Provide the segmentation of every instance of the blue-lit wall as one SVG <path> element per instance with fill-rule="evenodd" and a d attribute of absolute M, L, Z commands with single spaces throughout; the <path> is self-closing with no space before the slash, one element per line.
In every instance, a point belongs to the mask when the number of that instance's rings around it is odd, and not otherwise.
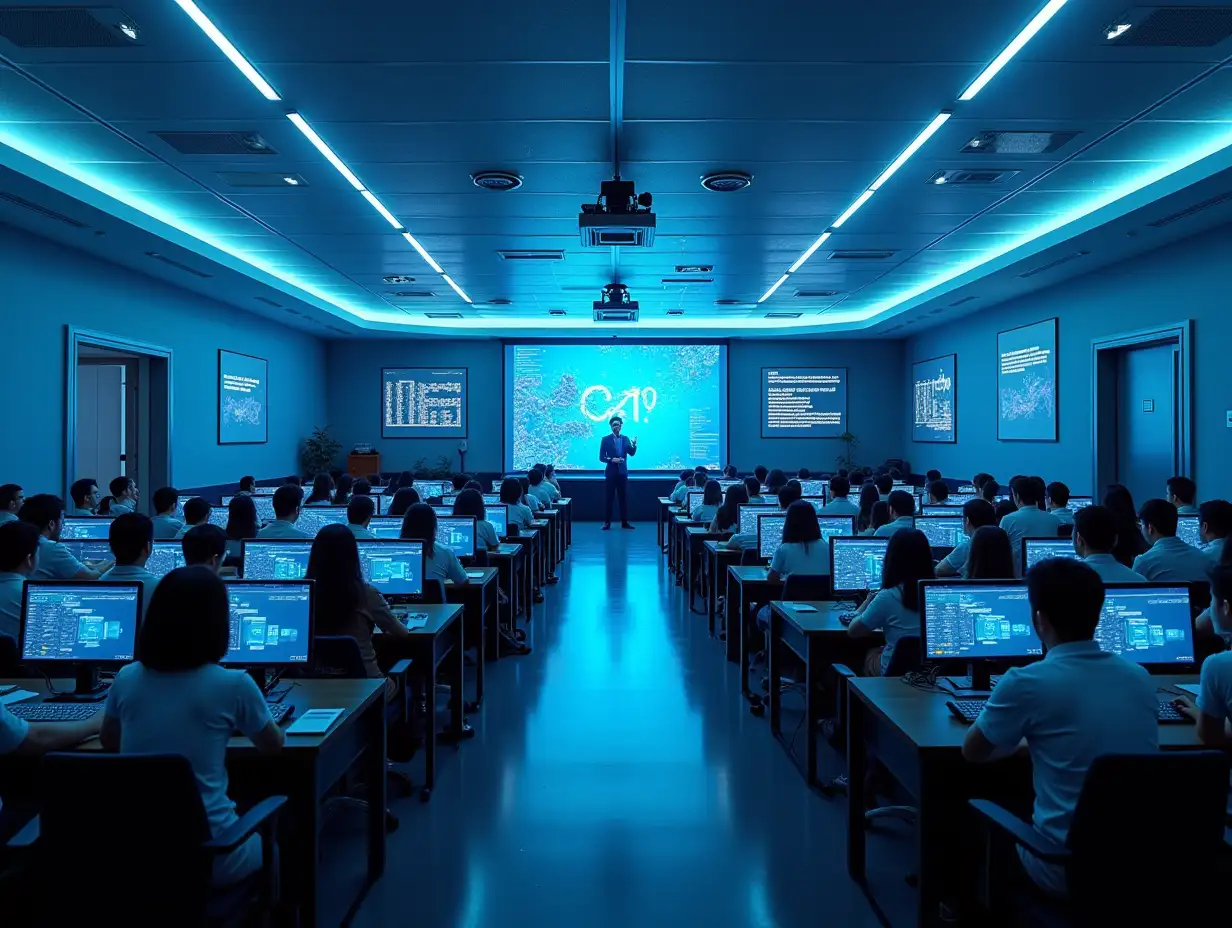
<path fill-rule="evenodd" d="M 911 443 L 910 406 L 904 409 L 902 436 L 916 469 L 936 467 L 948 476 L 967 477 L 984 470 L 1003 481 L 1015 473 L 1033 473 L 1066 482 L 1076 493 L 1092 491 L 1091 377 L 1091 340 L 1193 318 L 1193 417 L 1195 476 L 1204 498 L 1232 495 L 1232 429 L 1226 428 L 1225 411 L 1232 408 L 1232 377 L 1228 376 L 1232 341 L 1232 227 L 1224 227 L 1016 300 L 944 323 L 910 340 L 903 361 L 904 404 L 910 389 L 910 363 L 950 352 L 958 353 L 958 444 L 950 445 Z M 1054 443 L 997 442 L 996 437 L 996 335 L 1000 331 L 1054 316 L 1059 318 L 1058 361 L 1059 441 Z"/>

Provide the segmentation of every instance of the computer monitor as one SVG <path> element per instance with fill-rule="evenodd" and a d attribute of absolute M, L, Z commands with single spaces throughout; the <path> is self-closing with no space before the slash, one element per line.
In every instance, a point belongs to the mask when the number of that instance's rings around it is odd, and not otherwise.
<path fill-rule="evenodd" d="M 218 506 L 213 506 L 208 517 L 208 523 L 215 525 L 221 528 L 225 531 L 229 520 L 229 510 Z"/>
<path fill-rule="evenodd" d="M 456 493 L 451 492 L 440 497 L 442 505 L 451 509 L 456 501 L 457 497 Z"/>
<path fill-rule="evenodd" d="M 227 666 L 256 668 L 305 665 L 310 662 L 314 623 L 313 583 L 309 581 L 289 582 L 244 579 L 226 582 L 230 608 L 230 642 L 222 663 Z"/>
<path fill-rule="evenodd" d="M 453 514 L 453 506 L 449 505 L 432 505 L 430 508 L 436 513 L 438 517 L 451 517 Z"/>
<path fill-rule="evenodd" d="M 81 539 L 108 540 L 110 527 L 114 517 L 110 516 L 93 516 L 87 517 L 65 516 L 62 521 L 60 540 Z"/>
<path fill-rule="evenodd" d="M 964 660 L 972 662 L 972 688 L 982 691 L 990 687 L 988 662 L 1009 663 L 1025 663 L 1043 656 L 1043 645 L 1035 631 L 1025 581 L 994 581 L 931 580 L 920 583 L 920 605 L 925 660 Z"/>
<path fill-rule="evenodd" d="M 448 481 L 429 481 L 415 480 L 412 484 L 413 488 L 419 493 L 421 499 L 426 500 L 432 498 L 441 497 L 447 493 L 452 494 L 453 490 L 452 483 Z"/>
<path fill-rule="evenodd" d="M 96 540 L 76 540 L 62 541 L 61 544 L 80 562 L 85 563 L 89 562 L 100 563 L 110 562 L 115 559 L 110 547 L 109 541 Z"/>
<path fill-rule="evenodd" d="M 492 484 L 491 488 L 493 492 L 499 493 L 503 479 L 501 478 L 497 478 L 492 480 Z"/>
<path fill-rule="evenodd" d="M 383 486 L 377 486 L 373 485 L 375 486 L 370 486 L 370 494 L 374 496 L 382 495 L 386 493 L 387 487 Z"/>
<path fill-rule="evenodd" d="M 851 537 L 835 536 L 830 538 L 830 561 L 833 591 L 836 596 L 853 596 L 867 591 L 880 589 L 882 569 L 889 538 L 863 536 Z"/>
<path fill-rule="evenodd" d="M 176 508 L 173 514 L 176 519 L 184 521 L 184 505 L 191 500 L 197 498 L 195 495 L 179 495 L 177 498 Z"/>
<path fill-rule="evenodd" d="M 1200 536 L 1200 525 L 1201 517 L 1197 514 L 1182 514 L 1178 516 L 1177 536 L 1193 547 L 1201 547 L 1203 543 Z"/>
<path fill-rule="evenodd" d="M 961 506 L 974 499 L 978 498 L 976 494 L 972 493 L 950 493 L 944 503 L 946 505 L 957 506 Z"/>
<path fill-rule="evenodd" d="M 400 539 L 403 516 L 378 516 L 372 518 L 369 523 L 368 530 L 381 539 Z"/>
<path fill-rule="evenodd" d="M 19 635 L 19 645 L 22 662 L 36 666 L 56 664 L 73 665 L 77 684 L 74 693 L 57 698 L 76 701 L 93 701 L 103 698 L 106 688 L 99 683 L 99 667 L 115 667 L 133 660 L 142 605 L 143 587 L 138 583 L 99 581 L 50 581 L 28 580 L 24 584 Z M 54 674 L 49 665 L 46 673 Z"/>
<path fill-rule="evenodd" d="M 979 492 L 974 485 L 968 484 L 958 486 L 956 492 L 958 493 L 975 495 Z"/>
<path fill-rule="evenodd" d="M 758 553 L 760 558 L 767 560 L 771 560 L 781 543 L 786 516 L 782 511 L 763 515 L 757 520 Z"/>
<path fill-rule="evenodd" d="M 742 479 L 733 479 L 725 478 L 717 481 L 725 494 L 729 487 L 743 484 Z"/>
<path fill-rule="evenodd" d="M 1080 559 L 1072 540 L 1064 538 L 1049 538 L 1025 538 L 1021 540 L 1020 563 L 1024 565 L 1024 570 L 1028 570 L 1043 560 L 1051 558 L 1061 558 Z"/>
<path fill-rule="evenodd" d="M 738 506 L 739 530 L 740 534 L 757 535 L 757 521 L 763 516 L 775 514 L 782 514 L 782 510 L 778 509 L 777 505 L 772 507 L 763 505 L 751 504 L 743 504 Z"/>
<path fill-rule="evenodd" d="M 1175 672 L 1188 672 L 1195 663 L 1194 636 L 1189 587 L 1183 584 L 1169 583 L 1107 583 L 1105 587 L 1105 601 L 1094 636 L 1102 650 L 1114 652 L 1139 664 Z"/>
<path fill-rule="evenodd" d="M 1065 508 L 1073 512 L 1094 504 L 1095 500 L 1090 496 L 1075 496 L 1071 495 Z M 1007 495 L 1006 499 L 1010 498 Z"/>
<path fill-rule="evenodd" d="M 250 539 L 241 541 L 241 576 L 246 580 L 277 581 L 288 581 L 301 580 L 305 576 L 312 547 L 312 541 L 297 539 Z"/>
<path fill-rule="evenodd" d="M 489 504 L 485 503 L 485 511 L 486 521 L 492 524 L 498 538 L 505 537 L 508 533 L 508 507 L 503 504 Z"/>
<path fill-rule="evenodd" d="M 173 570 L 185 566 L 185 558 L 183 553 L 182 542 L 178 540 L 153 541 L 152 552 L 145 565 L 146 570 L 160 579 Z"/>
<path fill-rule="evenodd" d="M 920 515 L 927 516 L 941 516 L 963 518 L 962 506 L 939 504 L 932 505 L 925 504 L 920 507 Z"/>
<path fill-rule="evenodd" d="M 313 537 L 323 528 L 331 524 L 347 524 L 347 506 L 313 506 L 303 508 L 300 515 L 295 527 Z"/>
<path fill-rule="evenodd" d="M 251 491 L 252 495 L 273 496 L 278 488 L 274 486 L 255 486 Z"/>
<path fill-rule="evenodd" d="M 963 519 L 958 517 L 931 515 L 922 515 L 915 518 L 914 524 L 916 528 L 923 532 L 927 538 L 931 547 L 950 548 L 958 546 L 965 537 L 963 527 Z"/>
<path fill-rule="evenodd" d="M 819 480 L 806 479 L 797 481 L 801 484 L 802 496 L 809 497 L 824 497 L 825 492 L 827 485 L 827 481 Z"/>
<path fill-rule="evenodd" d="M 451 548 L 458 557 L 475 557 L 476 545 L 475 517 L 451 516 L 449 517 L 438 517 L 436 542 Z"/>
<path fill-rule="evenodd" d="M 821 535 L 821 543 L 825 552 L 829 551 L 829 538 L 855 536 L 855 518 L 851 516 L 822 516 L 817 519 Z"/>
<path fill-rule="evenodd" d="M 273 522 L 276 518 L 273 503 L 273 498 L 264 496 L 250 496 L 253 502 L 255 507 L 258 519 L 263 523 Z M 222 507 L 227 508 L 234 496 L 222 496 L 221 501 Z"/>
<path fill-rule="evenodd" d="M 424 547 L 422 541 L 406 540 L 359 540 L 358 544 L 361 568 L 365 580 L 386 598 L 422 598 L 424 581 Z"/>
<path fill-rule="evenodd" d="M 821 514 L 825 508 L 826 502 L 824 498 L 816 497 L 802 497 L 803 501 L 812 505 L 816 513 Z"/>

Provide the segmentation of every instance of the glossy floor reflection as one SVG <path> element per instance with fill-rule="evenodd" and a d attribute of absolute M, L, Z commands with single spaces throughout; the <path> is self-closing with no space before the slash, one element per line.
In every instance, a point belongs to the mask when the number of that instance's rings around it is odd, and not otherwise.
<path fill-rule="evenodd" d="M 863 893 L 846 878 L 843 860 L 844 805 L 813 796 L 761 721 L 746 712 L 734 671 L 707 632 L 705 617 L 689 613 L 682 593 L 669 583 L 651 526 L 607 533 L 579 524 L 558 586 L 547 590 L 547 604 L 536 609 L 532 655 L 490 665 L 486 703 L 471 719 L 479 734 L 458 753 L 443 751 L 437 790 L 429 806 L 402 799 L 394 805 L 403 825 L 390 839 L 387 875 L 370 892 L 352 924 L 361 927 L 412 924 L 443 928 L 693 925 L 720 926 L 864 926 L 878 923 Z"/>

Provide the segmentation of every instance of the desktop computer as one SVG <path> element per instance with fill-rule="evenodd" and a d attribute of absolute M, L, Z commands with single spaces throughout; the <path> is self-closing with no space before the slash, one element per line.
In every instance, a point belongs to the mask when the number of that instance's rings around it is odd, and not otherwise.
<path fill-rule="evenodd" d="M 797 480 L 801 485 L 803 497 L 815 497 L 824 498 L 827 488 L 827 481 L 807 479 L 809 480 Z"/>
<path fill-rule="evenodd" d="M 146 570 L 160 579 L 173 570 L 185 566 L 185 561 L 181 540 L 155 541 L 152 545 L 152 552 L 145 566 Z"/>
<path fill-rule="evenodd" d="M 855 518 L 851 516 L 819 516 L 818 522 L 821 535 L 820 540 L 823 552 L 828 554 L 829 548 L 829 539 L 835 537 L 855 537 Z"/>
<path fill-rule="evenodd" d="M 684 509 L 690 514 L 696 506 L 701 505 L 704 495 L 704 490 L 691 490 L 686 493 Z"/>
<path fill-rule="evenodd" d="M 1075 512 L 1080 509 L 1095 504 L 1094 498 L 1090 496 L 1075 496 L 1071 495 L 1065 508 L 1072 512 Z"/>
<path fill-rule="evenodd" d="M 424 547 L 421 541 L 359 540 L 358 545 L 361 568 L 364 579 L 387 599 L 393 601 L 403 598 L 412 599 L 422 598 L 424 581 Z"/>
<path fill-rule="evenodd" d="M 276 516 L 274 510 L 272 497 L 260 496 L 250 496 L 256 509 L 258 519 L 263 523 L 267 523 L 275 520 Z M 229 505 L 234 496 L 223 496 L 221 499 L 221 504 L 225 509 Z"/>
<path fill-rule="evenodd" d="M 270 486 L 255 486 L 252 491 L 252 495 L 257 496 L 273 496 L 278 487 Z"/>
<path fill-rule="evenodd" d="M 746 504 L 738 505 L 739 532 L 742 534 L 757 535 L 757 523 L 760 518 L 767 515 L 781 514 L 782 510 L 778 508 L 777 503 L 772 505 Z"/>
<path fill-rule="evenodd" d="M 972 689 L 987 690 L 991 685 L 991 670 L 994 664 L 1008 666 L 1030 662 L 1043 656 L 1043 645 L 1035 632 L 1025 583 L 1021 581 L 980 581 L 939 580 L 921 582 L 921 619 L 925 661 L 959 660 L 968 662 Z"/>
<path fill-rule="evenodd" d="M 380 539 L 396 539 L 400 538 L 403 516 L 379 516 L 372 518 L 368 526 L 369 530 Z"/>
<path fill-rule="evenodd" d="M 729 487 L 743 484 L 742 479 L 733 479 L 725 478 L 717 481 L 725 494 Z"/>
<path fill-rule="evenodd" d="M 852 537 L 834 536 L 829 539 L 831 572 L 833 592 L 836 598 L 848 598 L 862 594 L 870 590 L 880 590 L 883 563 L 889 539 L 863 536 Z"/>
<path fill-rule="evenodd" d="M 1061 558 L 1080 559 L 1072 540 L 1061 538 L 1024 538 L 1021 542 L 1022 546 L 1020 562 L 1027 571 L 1042 560 L 1052 558 Z"/>
<path fill-rule="evenodd" d="M 110 527 L 113 520 L 113 516 L 91 516 L 87 517 L 67 516 L 62 520 L 60 541 L 75 539 L 108 540 Z"/>
<path fill-rule="evenodd" d="M 1196 548 L 1202 547 L 1203 543 L 1200 536 L 1200 515 L 1194 514 L 1180 514 L 1178 518 L 1177 536 L 1190 545 Z"/>
<path fill-rule="evenodd" d="M 963 515 L 962 506 L 939 504 L 925 504 L 920 507 L 919 514 L 925 516 L 941 516 L 961 519 Z"/>
<path fill-rule="evenodd" d="M 786 515 L 781 512 L 770 514 L 765 514 L 758 518 L 757 523 L 758 552 L 760 558 L 768 562 L 770 561 L 781 544 Z"/>
<path fill-rule="evenodd" d="M 101 540 L 69 540 L 60 542 L 79 562 L 86 563 L 90 562 L 103 563 L 112 561 L 114 557 L 110 547 L 109 541 Z"/>
<path fill-rule="evenodd" d="M 492 524 L 498 538 L 504 538 L 508 533 L 508 507 L 502 503 L 491 504 L 485 503 L 485 511 L 486 521 Z"/>
<path fill-rule="evenodd" d="M 973 493 L 959 493 L 950 493 L 943 504 L 953 506 L 961 506 L 970 501 L 977 498 L 977 494 Z"/>
<path fill-rule="evenodd" d="M 922 515 L 915 518 L 914 526 L 925 534 L 931 547 L 938 548 L 955 548 L 966 538 L 963 528 L 963 519 L 948 516 L 928 515 Z"/>
<path fill-rule="evenodd" d="M 418 493 L 423 501 L 454 493 L 451 481 L 430 481 L 414 480 L 412 486 Z"/>
<path fill-rule="evenodd" d="M 262 669 L 273 667 L 302 666 L 310 662 L 314 629 L 313 585 L 310 581 L 288 582 L 244 579 L 226 582 L 230 608 L 230 635 L 228 649 L 221 663 L 225 666 Z"/>
<path fill-rule="evenodd" d="M 289 581 L 302 580 L 305 576 L 312 547 L 312 541 L 296 539 L 258 539 L 241 541 L 241 576 L 246 580 L 275 581 Z"/>
<path fill-rule="evenodd" d="M 213 506 L 210 511 L 208 522 L 221 528 L 225 531 L 229 520 L 229 509 Z"/>
<path fill-rule="evenodd" d="M 437 534 L 435 542 L 450 547 L 459 558 L 475 556 L 476 546 L 475 517 L 450 516 L 437 518 Z"/>
<path fill-rule="evenodd" d="M 1188 585 L 1173 583 L 1105 583 L 1105 601 L 1094 637 L 1103 650 L 1116 653 L 1139 664 L 1169 672 L 1186 672 L 1192 670 L 1195 661 L 1194 632 Z"/>
<path fill-rule="evenodd" d="M 174 518 L 183 521 L 185 517 L 183 509 L 185 504 L 197 496 L 178 495 L 176 507 L 174 514 Z"/>
<path fill-rule="evenodd" d="M 306 533 L 311 537 L 315 537 L 327 524 L 347 524 L 347 506 L 313 506 L 302 508 L 300 516 L 296 523 L 296 528 Z"/>

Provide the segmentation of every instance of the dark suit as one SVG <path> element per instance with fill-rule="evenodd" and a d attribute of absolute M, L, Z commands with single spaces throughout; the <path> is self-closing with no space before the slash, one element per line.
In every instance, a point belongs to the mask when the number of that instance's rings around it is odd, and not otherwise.
<path fill-rule="evenodd" d="M 613 461 L 612 458 L 624 458 L 636 454 L 636 449 L 630 439 L 623 435 L 619 436 L 609 434 L 602 439 L 598 458 L 605 464 L 605 524 L 610 524 L 611 520 L 613 496 L 619 494 L 621 523 L 628 523 L 627 486 L 627 477 L 628 473 L 627 460 Z"/>

